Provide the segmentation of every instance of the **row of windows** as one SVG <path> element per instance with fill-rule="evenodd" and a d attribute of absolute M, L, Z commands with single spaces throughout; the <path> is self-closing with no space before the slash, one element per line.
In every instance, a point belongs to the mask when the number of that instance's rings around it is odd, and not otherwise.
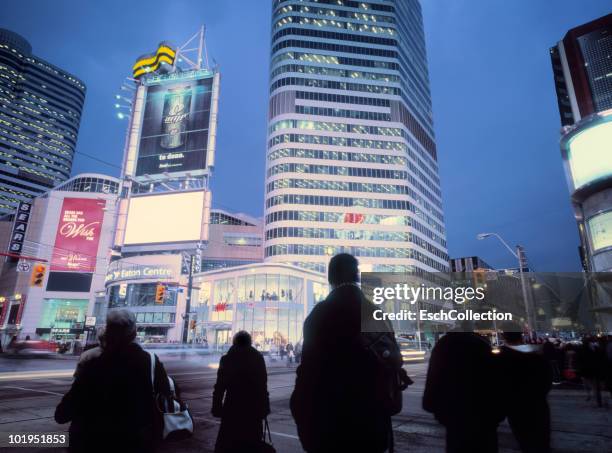
<path fill-rule="evenodd" d="M 141 312 L 136 314 L 136 319 L 137 323 L 142 323 L 153 324 L 157 323 L 174 324 L 175 320 L 175 313 L 161 312 Z"/>
<path fill-rule="evenodd" d="M 401 94 L 400 88 L 384 85 L 377 85 L 363 84 L 317 79 L 307 79 L 299 77 L 286 77 L 278 80 L 271 84 L 270 92 L 284 86 L 304 86 L 325 89 L 333 89 L 351 91 L 358 91 L 378 94 L 397 95 Z M 366 102 L 338 101 L 334 101 L 330 100 L 330 102 L 343 102 L 363 104 Z M 309 98 L 297 97 L 300 99 L 311 99 Z M 367 105 L 379 105 L 377 104 L 366 104 Z M 328 99 L 319 99 L 323 101 Z M 361 99 L 368 99 L 366 98 L 358 98 Z"/>
<path fill-rule="evenodd" d="M 283 37 L 288 36 L 297 36 L 312 37 L 336 40 L 357 42 L 369 44 L 389 46 L 397 46 L 398 42 L 394 39 L 374 37 L 369 35 L 354 33 L 342 33 L 319 30 L 302 28 L 291 27 L 291 28 L 282 29 L 273 35 L 272 42 L 276 42 Z M 303 46 L 295 46 L 299 48 Z"/>
<path fill-rule="evenodd" d="M 390 101 L 387 99 L 362 97 L 360 96 L 351 96 L 336 94 L 317 92 L 312 92 L 296 91 L 296 99 L 340 103 L 374 106 L 379 107 L 390 107 Z"/>
<path fill-rule="evenodd" d="M 410 191 L 408 187 L 403 185 L 378 184 L 337 181 L 311 180 L 301 179 L 278 179 L 267 184 L 267 193 L 277 190 L 291 188 L 303 189 L 322 190 L 344 191 L 357 192 L 396 194 L 409 195 Z"/>
<path fill-rule="evenodd" d="M 278 238 L 295 237 L 315 239 L 357 240 L 368 240 L 406 242 L 410 242 L 410 235 L 408 232 L 388 231 L 366 230 L 345 230 L 333 228 L 314 228 L 292 227 L 280 227 L 267 230 L 265 234 L 265 239 L 270 240 Z"/>
<path fill-rule="evenodd" d="M 210 224 L 236 225 L 253 226 L 253 224 L 247 222 L 241 219 L 219 212 L 210 212 Z"/>
<path fill-rule="evenodd" d="M 342 56 L 317 54 L 294 51 L 290 51 L 279 54 L 270 61 L 272 66 L 280 62 L 288 59 L 315 63 L 320 64 L 332 64 L 339 65 L 356 66 L 394 70 L 398 71 L 400 67 L 399 63 L 386 61 L 376 60 L 361 59 Z"/>
<path fill-rule="evenodd" d="M 357 177 L 377 178 L 386 179 L 398 179 L 405 180 L 407 177 L 407 172 L 398 170 L 392 170 L 372 168 L 343 167 L 335 166 L 320 165 L 296 163 L 284 163 L 273 166 L 268 169 L 267 176 L 270 177 L 277 174 L 284 173 L 295 173 L 318 174 L 335 175 Z"/>
<path fill-rule="evenodd" d="M 308 2 L 304 1 L 304 3 L 314 6 L 318 4 L 327 4 L 337 6 L 354 8 L 364 10 L 370 10 L 388 12 L 395 12 L 393 6 L 385 4 L 373 3 L 368 3 L 359 1 L 351 0 L 312 0 Z M 295 0 L 276 0 L 274 4 L 274 8 L 276 8 L 280 5 L 286 2 Z M 301 3 L 304 0 L 300 0 Z"/>
<path fill-rule="evenodd" d="M 371 112 L 365 111 L 350 110 L 331 108 L 315 107 L 311 106 L 295 105 L 295 113 L 313 116 L 319 116 L 336 117 L 376 121 L 391 121 L 391 117 L 390 113 Z"/>
<path fill-rule="evenodd" d="M 282 210 L 273 212 L 266 216 L 266 224 L 270 224 L 275 222 L 288 221 L 323 222 L 347 224 L 372 224 L 389 226 L 402 225 L 411 226 L 422 234 L 438 243 L 446 248 L 446 242 L 443 236 L 445 232 L 441 226 L 435 223 L 431 227 L 433 230 L 425 226 L 415 219 L 411 217 L 399 215 L 394 216 L 375 214 L 365 214 L 346 212 L 297 211 Z"/>
<path fill-rule="evenodd" d="M 364 162 L 398 165 L 405 165 L 407 160 L 406 157 L 380 154 L 355 153 L 334 151 L 327 151 L 307 149 L 284 148 L 275 150 L 268 155 L 268 159 L 271 161 L 288 157 L 333 160 L 343 161 Z"/>
<path fill-rule="evenodd" d="M 367 208 L 391 209 L 396 210 L 407 210 L 414 211 L 414 207 L 409 201 L 403 200 L 392 200 L 364 198 L 338 197 L 329 196 L 311 195 L 286 194 L 269 197 L 266 201 L 266 208 L 278 205 L 291 204 L 299 204 L 321 206 L 332 206 L 353 207 L 357 206 Z"/>
<path fill-rule="evenodd" d="M 339 17 L 345 17 L 364 21 L 388 23 L 395 23 L 395 18 L 392 16 L 387 16 L 375 14 L 371 14 L 352 11 L 348 11 L 339 9 L 332 9 L 317 7 L 313 5 L 308 6 L 306 5 L 285 5 L 273 14 L 275 16 L 292 12 L 315 14 L 322 16 Z"/>
<path fill-rule="evenodd" d="M 291 40 L 285 40 L 272 47 L 272 55 L 282 49 L 293 47 L 298 48 L 321 50 L 336 52 L 349 53 L 373 56 L 391 58 L 397 58 L 398 56 L 397 52 L 393 51 L 367 47 L 362 47 L 343 45 L 313 41 Z"/>
<path fill-rule="evenodd" d="M 402 129 L 385 126 L 373 126 L 357 124 L 343 123 L 324 121 L 300 120 L 295 120 L 289 119 L 275 122 L 268 128 L 270 134 L 280 129 L 300 129 L 331 132 L 337 132 L 361 134 L 376 135 L 380 135 L 398 137 L 402 137 Z"/>
<path fill-rule="evenodd" d="M 267 230 L 265 236 L 267 240 L 290 237 L 291 238 L 327 239 L 336 240 L 367 240 L 378 241 L 409 242 L 413 243 L 427 251 L 435 256 L 444 260 L 448 260 L 448 255 L 443 251 L 416 235 L 407 232 L 389 231 L 367 230 L 345 230 L 334 228 L 314 228 L 292 227 L 281 227 Z"/>
<path fill-rule="evenodd" d="M 274 69 L 270 74 L 270 79 L 274 79 L 278 75 L 286 73 L 299 73 L 320 75 L 334 77 L 338 77 L 356 79 L 363 79 L 386 82 L 392 83 L 390 82 L 400 83 L 400 77 L 394 74 L 377 73 L 361 71 L 330 68 L 325 67 L 294 64 L 287 64 Z"/>
<path fill-rule="evenodd" d="M 378 247 L 335 246 L 294 244 L 285 244 L 283 245 L 273 245 L 265 248 L 265 256 L 290 255 L 332 256 L 341 253 L 348 253 L 354 256 L 359 257 L 396 258 L 414 259 L 441 272 L 447 271 L 447 266 L 429 257 L 418 251 L 408 248 Z"/>
<path fill-rule="evenodd" d="M 351 138 L 332 136 L 325 136 L 301 134 L 279 134 L 270 139 L 268 145 L 271 147 L 283 143 L 304 143 L 322 145 L 326 145 L 361 148 L 394 150 L 403 151 L 407 147 L 404 143 L 392 141 L 364 139 Z"/>
<path fill-rule="evenodd" d="M 267 184 L 267 193 L 277 190 L 290 188 L 316 190 L 327 190 L 356 192 L 379 193 L 409 195 L 418 202 L 431 214 L 440 220 L 444 219 L 442 215 L 434 206 L 441 210 L 442 206 L 440 201 L 435 199 L 428 200 L 416 192 L 411 187 L 404 185 L 378 184 L 337 181 L 312 180 L 304 179 L 278 179 Z"/>
<path fill-rule="evenodd" d="M 275 28 L 280 28 L 291 24 L 308 25 L 325 28 L 329 28 L 344 29 L 353 32 L 365 33 L 384 34 L 391 36 L 395 36 L 397 32 L 394 28 L 362 23 L 350 22 L 324 18 L 299 16 L 285 16 L 277 21 L 274 25 Z M 346 40 L 346 38 L 331 38 L 334 39 L 342 39 Z"/>

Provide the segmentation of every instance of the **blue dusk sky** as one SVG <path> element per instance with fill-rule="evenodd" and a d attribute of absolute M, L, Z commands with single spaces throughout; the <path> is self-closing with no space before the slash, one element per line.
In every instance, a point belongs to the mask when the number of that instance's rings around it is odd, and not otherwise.
<path fill-rule="evenodd" d="M 532 265 L 538 271 L 579 271 L 577 234 L 558 146 L 560 126 L 548 51 L 571 28 L 611 12 L 609 3 L 601 0 L 510 0 L 422 0 L 449 253 L 451 257 L 478 255 L 495 267 L 515 266 L 514 258 L 494 240 L 476 241 L 477 232 L 498 232 L 511 244 L 521 243 L 525 246 Z M 217 152 L 213 188 L 214 206 L 261 217 L 263 204 L 271 1 L 265 0 L 171 0 L 159 1 L 3 0 L 0 26 L 21 34 L 32 44 L 33 53 L 76 75 L 88 85 L 77 150 L 103 160 L 111 165 L 77 154 L 72 172 L 100 172 L 118 176 L 127 123 L 117 119 L 113 99 L 137 56 L 153 51 L 162 39 L 182 45 L 204 23 L 207 28 L 208 54 L 219 64 L 222 74 Z"/>

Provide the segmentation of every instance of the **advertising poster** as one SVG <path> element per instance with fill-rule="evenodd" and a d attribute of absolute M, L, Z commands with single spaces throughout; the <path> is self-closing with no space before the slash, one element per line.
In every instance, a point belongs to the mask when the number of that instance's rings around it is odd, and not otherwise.
<path fill-rule="evenodd" d="M 92 272 L 95 270 L 97 253 L 103 221 L 105 202 L 97 199 L 64 198 L 52 255 L 51 270 L 60 271 Z"/>
<path fill-rule="evenodd" d="M 205 169 L 212 93 L 213 77 L 208 77 L 192 80 L 179 80 L 149 87 L 147 93 L 136 170 L 136 176 L 160 174 L 166 172 L 171 173 Z"/>

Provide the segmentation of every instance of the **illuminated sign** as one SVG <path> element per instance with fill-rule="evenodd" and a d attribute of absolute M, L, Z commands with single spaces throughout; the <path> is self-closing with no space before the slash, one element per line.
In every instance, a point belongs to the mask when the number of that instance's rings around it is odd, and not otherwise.
<path fill-rule="evenodd" d="M 173 280 L 176 274 L 173 266 L 163 265 L 129 265 L 127 266 L 123 266 L 119 269 L 110 270 L 105 277 L 105 283 L 122 280 L 135 279 L 152 279 Z"/>
<path fill-rule="evenodd" d="M 574 189 L 578 189 L 586 185 L 611 176 L 612 174 L 612 121 L 608 121 L 590 126 L 579 132 L 568 140 L 567 149 L 569 166 Z"/>
<path fill-rule="evenodd" d="M 132 197 L 130 200 L 124 242 L 126 244 L 148 244 L 174 242 L 199 241 L 202 234 L 205 192 L 200 190 L 190 192 L 173 192 L 161 194 Z"/>
<path fill-rule="evenodd" d="M 164 42 L 160 43 L 155 53 L 143 55 L 139 58 L 133 66 L 133 77 L 137 78 L 148 73 L 156 71 L 164 64 L 173 65 L 176 57 L 176 51 L 168 44 Z"/>
<path fill-rule="evenodd" d="M 95 271 L 98 248 L 103 222 L 105 202 L 97 199 L 71 198 L 64 198 L 54 245 L 51 263 L 51 270 L 91 272 Z"/>
<path fill-rule="evenodd" d="M 26 232 L 30 216 L 32 205 L 31 203 L 24 202 L 20 202 L 17 209 L 9 244 L 8 252 L 12 254 L 20 255 L 22 251 Z"/>
<path fill-rule="evenodd" d="M 587 221 L 588 229 L 590 234 L 592 246 L 592 250 L 595 251 L 612 246 L 612 211 L 608 211 L 597 215 L 591 218 Z"/>
<path fill-rule="evenodd" d="M 206 169 L 207 164 L 206 159 L 208 143 L 213 84 L 213 75 L 206 71 L 206 75 L 196 79 L 188 73 L 183 77 L 164 78 L 160 84 L 148 86 L 146 96 L 135 176 L 182 172 Z"/>

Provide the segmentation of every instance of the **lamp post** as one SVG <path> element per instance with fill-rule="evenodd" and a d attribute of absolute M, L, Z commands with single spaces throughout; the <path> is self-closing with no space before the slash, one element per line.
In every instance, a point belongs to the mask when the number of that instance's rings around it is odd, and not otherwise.
<path fill-rule="evenodd" d="M 523 247 L 519 245 L 516 246 L 516 251 L 512 249 L 504 239 L 498 233 L 480 233 L 476 236 L 478 240 L 483 240 L 490 237 L 496 237 L 518 261 L 519 274 L 527 319 L 527 325 L 530 338 L 535 334 L 535 325 L 527 290 L 527 284 L 523 269 L 526 261 Z"/>

